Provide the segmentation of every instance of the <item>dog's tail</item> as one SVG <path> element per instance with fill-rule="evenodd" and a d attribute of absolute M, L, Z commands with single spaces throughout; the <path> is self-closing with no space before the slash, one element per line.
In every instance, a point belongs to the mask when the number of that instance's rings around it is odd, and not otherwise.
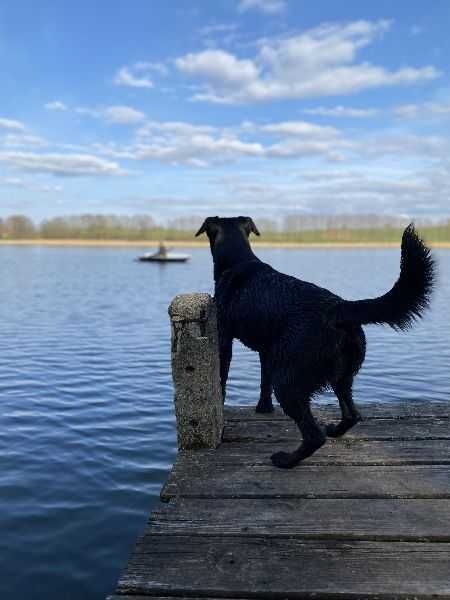
<path fill-rule="evenodd" d="M 415 320 L 421 317 L 424 310 L 428 307 L 435 277 L 435 264 L 429 248 L 424 243 L 417 234 L 412 223 L 403 232 L 401 247 L 400 276 L 390 291 L 378 298 L 355 301 L 343 301 L 337 305 L 337 323 L 366 324 L 387 324 L 396 330 L 405 330 L 412 326 Z"/>

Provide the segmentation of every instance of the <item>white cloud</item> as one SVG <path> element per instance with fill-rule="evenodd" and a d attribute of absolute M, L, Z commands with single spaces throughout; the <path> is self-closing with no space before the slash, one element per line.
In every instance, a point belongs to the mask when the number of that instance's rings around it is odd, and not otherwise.
<path fill-rule="evenodd" d="M 297 136 L 313 138 L 322 137 L 320 138 L 327 137 L 328 138 L 337 136 L 339 132 L 336 128 L 329 126 L 321 126 L 303 121 L 288 121 L 284 122 L 274 123 L 271 124 L 260 126 L 260 131 L 289 136 Z"/>
<path fill-rule="evenodd" d="M 8 166 L 28 172 L 41 173 L 50 173 L 56 176 L 90 176 L 113 175 L 122 175 L 126 174 L 116 162 L 109 161 L 95 156 L 84 154 L 70 154 L 48 153 L 43 154 L 27 152 L 6 152 L 0 151 L 0 162 L 5 162 Z"/>
<path fill-rule="evenodd" d="M 257 79 L 259 73 L 258 69 L 251 60 L 239 60 L 229 53 L 222 50 L 207 50 L 197 53 L 190 53 L 175 60 L 175 64 L 179 70 L 189 75 L 193 75 L 202 77 L 212 81 L 216 81 L 224 85 L 238 86 L 250 84 Z"/>
<path fill-rule="evenodd" d="M 144 125 L 138 129 L 136 133 L 139 138 L 154 136 L 156 132 L 160 132 L 174 134 L 181 136 L 190 136 L 196 134 L 210 134 L 219 131 L 217 127 L 206 125 L 197 125 L 186 122 L 176 121 L 167 121 L 163 122 L 155 121 L 147 121 Z"/>
<path fill-rule="evenodd" d="M 442 214 L 450 192 L 450 171 L 447 158 L 450 154 L 450 141 L 444 136 L 404 134 L 397 130 L 371 134 L 298 120 L 267 122 L 245 122 L 225 127 L 179 121 L 141 121 L 129 144 L 110 142 L 63 149 L 43 153 L 0 150 L 0 163 L 6 166 L 14 176 L 5 175 L 0 184 L 49 193 L 58 191 L 55 187 L 33 178 L 34 174 L 72 177 L 126 175 L 120 164 L 123 159 L 137 163 L 149 161 L 172 166 L 181 165 L 197 169 L 215 168 L 209 172 L 214 174 L 219 166 L 227 165 L 230 180 L 235 179 L 232 206 L 245 204 L 266 215 L 301 210 L 308 212 L 359 212 L 396 213 L 411 210 L 419 214 Z M 207 198 L 212 175 L 196 179 L 196 196 Z M 215 193 L 223 202 L 228 190 L 216 188 Z M 240 184 L 238 179 L 248 173 L 248 182 Z M 182 171 L 188 189 L 189 175 Z M 105 119 L 105 109 L 98 110 Z M 392 169 L 392 156 L 397 170 Z"/>
<path fill-rule="evenodd" d="M 411 104 L 401 105 L 394 108 L 393 112 L 396 116 L 406 118 L 430 118 L 450 117 L 450 102 L 445 103 L 439 102 L 428 102 L 420 104 Z"/>
<path fill-rule="evenodd" d="M 398 158 L 413 157 L 421 157 L 425 159 L 442 159 L 447 156 L 450 151 L 450 140 L 444 137 L 433 135 L 429 136 L 412 134 L 401 134 L 379 135 L 380 134 L 366 137 L 353 144 L 355 151 L 361 155 L 366 155 L 373 158 L 378 158 L 382 159 L 392 155 Z"/>
<path fill-rule="evenodd" d="M 293 139 L 282 141 L 269 146 L 265 152 L 268 157 L 289 159 L 287 158 L 310 158 L 314 156 L 320 156 L 329 161 L 338 162 L 344 160 L 344 155 L 338 151 L 338 146 L 327 141 L 311 140 L 300 140 Z"/>
<path fill-rule="evenodd" d="M 154 87 L 154 85 L 151 74 L 156 73 L 161 76 L 168 76 L 168 68 L 163 62 L 138 61 L 131 65 L 127 65 L 120 68 L 117 72 L 113 80 L 114 85 L 121 86 L 139 88 L 149 89 Z"/>
<path fill-rule="evenodd" d="M 339 131 L 333 127 L 321 126 L 303 121 L 292 121 L 264 124 L 245 122 L 235 127 L 219 127 L 181 122 L 168 122 L 146 121 L 136 132 L 136 141 L 132 144 L 122 146 L 112 143 L 95 145 L 94 150 L 99 153 L 116 159 L 143 160 L 153 160 L 168 164 L 181 164 L 204 168 L 211 165 L 238 161 L 243 158 L 289 158 L 315 156 L 320 156 L 327 160 L 341 160 L 341 151 L 349 146 L 348 142 L 342 138 Z M 262 141 L 261 135 L 275 139 Z"/>
<path fill-rule="evenodd" d="M 131 145 L 127 145 L 123 146 L 114 142 L 100 143 L 102 142 L 96 142 L 89 148 L 83 150 L 88 151 L 93 151 L 97 153 L 111 158 L 118 159 L 137 160 L 135 146 Z"/>
<path fill-rule="evenodd" d="M 28 181 L 21 178 L 13 177 L 0 177 L 0 185 L 8 187 L 15 187 L 27 190 L 36 192 L 53 193 L 58 193 L 63 191 L 62 186 L 58 186 L 45 184 L 37 184 L 32 181 Z"/>
<path fill-rule="evenodd" d="M 392 71 L 367 62 L 356 62 L 358 51 L 384 35 L 391 26 L 391 21 L 381 20 L 376 22 L 358 21 L 345 24 L 325 24 L 298 35 L 275 40 L 261 40 L 256 57 L 243 59 L 223 50 L 208 50 L 179 57 L 175 62 L 177 68 L 185 74 L 203 81 L 202 89 L 193 96 L 192 100 L 222 103 L 244 103 L 348 94 L 382 86 L 406 85 L 434 79 L 440 74 L 432 65 L 419 68 L 405 67 Z"/>
<path fill-rule="evenodd" d="M 0 129 L 17 132 L 25 132 L 26 128 L 24 124 L 19 121 L 5 118 L 0 118 Z"/>
<path fill-rule="evenodd" d="M 285 0 L 240 0 L 238 7 L 238 12 L 245 12 L 249 10 L 258 10 L 266 14 L 278 14 L 283 12 L 286 8 L 286 4 Z"/>
<path fill-rule="evenodd" d="M 345 107 L 341 105 L 329 108 L 325 107 L 321 107 L 304 109 L 303 112 L 310 115 L 350 118 L 361 118 L 374 117 L 380 113 L 379 109 L 365 108 Z"/>
<path fill-rule="evenodd" d="M 67 105 L 60 101 L 57 100 L 46 103 L 44 106 L 47 110 L 54 111 L 67 111 L 68 109 Z"/>
<path fill-rule="evenodd" d="M 246 159 L 258 159 L 266 162 L 271 159 L 286 160 L 293 159 L 308 160 L 312 158 L 326 162 L 352 162 L 357 159 L 373 162 L 383 161 L 387 157 L 395 156 L 402 160 L 419 158 L 428 162 L 445 159 L 450 150 L 450 142 L 443 136 L 421 136 L 394 131 L 370 135 L 353 132 L 349 135 L 336 127 L 319 125 L 303 121 L 285 121 L 259 124 L 247 121 L 235 126 L 221 127 L 183 122 L 172 122 L 146 121 L 135 132 L 135 141 L 126 145 L 111 142 L 94 144 L 90 150 L 107 157 L 135 161 L 153 161 L 173 165 L 180 164 L 204 168 L 224 163 L 240 162 Z"/>
<path fill-rule="evenodd" d="M 47 141 L 40 137 L 26 133 L 9 133 L 0 139 L 0 144 L 7 147 L 43 147 L 48 145 Z"/>
<path fill-rule="evenodd" d="M 128 106 L 112 106 L 105 109 L 103 113 L 106 119 L 112 123 L 123 124 L 134 124 L 139 123 L 145 120 L 145 115 L 144 113 L 133 108 Z"/>
<path fill-rule="evenodd" d="M 146 88 L 148 89 L 153 88 L 153 83 L 151 79 L 147 76 L 142 75 L 138 75 L 132 71 L 132 67 L 123 67 L 118 70 L 115 76 L 113 81 L 115 85 L 120 86 L 132 87 L 137 88 Z"/>
<path fill-rule="evenodd" d="M 30 132 L 30 131 L 22 122 L 15 120 L 0 118 L 0 148 L 26 148 L 30 147 L 35 148 L 42 148 L 48 145 L 48 141 Z"/>
<path fill-rule="evenodd" d="M 290 213 L 304 215 L 357 214 L 376 215 L 408 215 L 415 218 L 427 215 L 444 216 L 448 215 L 448 195 L 450 191 L 450 171 L 433 167 L 419 172 L 413 168 L 392 170 L 367 168 L 366 164 L 362 170 L 342 170 L 296 171 L 294 180 L 285 172 L 281 179 L 273 178 L 260 183 L 260 178 L 255 174 L 245 177 L 237 175 L 217 182 L 217 186 L 224 191 L 226 197 L 236 198 L 249 209 L 268 217 L 276 218 Z"/>
<path fill-rule="evenodd" d="M 146 118 L 144 113 L 132 107 L 123 105 L 93 108 L 87 107 L 77 107 L 74 109 L 76 113 L 98 119 L 102 119 L 110 123 L 126 125 L 132 125 L 142 123 Z"/>
<path fill-rule="evenodd" d="M 155 143 L 140 144 L 135 147 L 135 159 L 140 160 L 157 160 L 161 162 L 172 164 L 186 164 L 194 167 L 199 166 L 205 167 L 209 164 L 233 161 L 240 157 L 264 157 L 264 147 L 258 142 L 246 142 L 234 137 L 221 136 L 215 137 L 205 134 L 194 134 L 196 135 L 157 140 Z"/>

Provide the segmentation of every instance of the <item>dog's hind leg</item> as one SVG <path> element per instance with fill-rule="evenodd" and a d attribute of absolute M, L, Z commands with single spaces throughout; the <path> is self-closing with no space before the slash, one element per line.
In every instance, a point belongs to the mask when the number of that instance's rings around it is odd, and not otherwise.
<path fill-rule="evenodd" d="M 327 436 L 332 437 L 339 437 L 344 434 L 358 422 L 363 419 L 353 402 L 352 391 L 353 375 L 342 379 L 332 385 L 334 391 L 339 401 L 342 415 L 341 420 L 338 424 L 328 424 L 326 427 Z"/>
<path fill-rule="evenodd" d="M 260 359 L 261 375 L 260 398 L 255 410 L 258 413 L 271 413 L 274 409 L 272 401 L 272 393 L 271 370 L 271 364 L 266 353 L 261 352 L 259 353 Z"/>
<path fill-rule="evenodd" d="M 272 463 L 279 468 L 292 468 L 311 455 L 326 442 L 326 436 L 322 428 L 317 422 L 311 412 L 310 407 L 310 399 L 309 395 L 300 397 L 290 398 L 281 398 L 277 395 L 284 412 L 294 420 L 299 428 L 303 438 L 302 443 L 297 450 L 290 452 L 279 451 L 271 456 Z"/>

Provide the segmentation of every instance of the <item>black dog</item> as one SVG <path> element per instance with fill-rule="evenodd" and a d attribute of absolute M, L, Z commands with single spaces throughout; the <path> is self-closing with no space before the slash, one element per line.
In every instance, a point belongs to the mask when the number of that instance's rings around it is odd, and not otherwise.
<path fill-rule="evenodd" d="M 415 232 L 413 225 L 409 225 L 402 235 L 400 276 L 391 290 L 379 298 L 356 301 L 347 301 L 325 289 L 278 272 L 255 256 L 248 240 L 250 233 L 260 234 L 250 217 L 225 218 L 211 217 L 206 219 L 195 236 L 207 232 L 214 263 L 215 295 L 217 306 L 222 389 L 224 395 L 232 353 L 232 340 L 236 338 L 260 354 L 262 378 L 260 400 L 256 410 L 266 412 L 272 410 L 271 387 L 285 413 L 297 423 L 303 437 L 301 446 L 293 452 L 276 452 L 271 458 L 274 465 L 284 468 L 291 468 L 312 454 L 325 443 L 326 435 L 337 438 L 362 419 L 352 400 L 352 383 L 365 358 L 365 337 L 361 325 L 372 323 L 385 323 L 398 330 L 408 329 L 428 305 L 434 277 L 434 264 L 429 250 Z M 310 410 L 310 401 L 313 395 L 331 385 L 339 401 L 343 417 L 337 425 L 329 424 L 324 431 L 314 418 Z"/>

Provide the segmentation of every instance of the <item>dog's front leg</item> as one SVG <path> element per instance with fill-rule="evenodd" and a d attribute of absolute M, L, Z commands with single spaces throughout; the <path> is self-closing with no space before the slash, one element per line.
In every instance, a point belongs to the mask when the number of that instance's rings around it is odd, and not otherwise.
<path fill-rule="evenodd" d="M 232 355 L 232 345 L 233 339 L 224 328 L 219 325 L 219 347 L 220 369 L 220 378 L 222 393 L 223 402 L 225 402 L 226 386 Z"/>
<path fill-rule="evenodd" d="M 258 413 L 268 413 L 273 412 L 274 409 L 272 399 L 271 366 L 266 354 L 260 351 L 259 355 L 260 359 L 261 375 L 260 398 L 255 410 Z"/>

